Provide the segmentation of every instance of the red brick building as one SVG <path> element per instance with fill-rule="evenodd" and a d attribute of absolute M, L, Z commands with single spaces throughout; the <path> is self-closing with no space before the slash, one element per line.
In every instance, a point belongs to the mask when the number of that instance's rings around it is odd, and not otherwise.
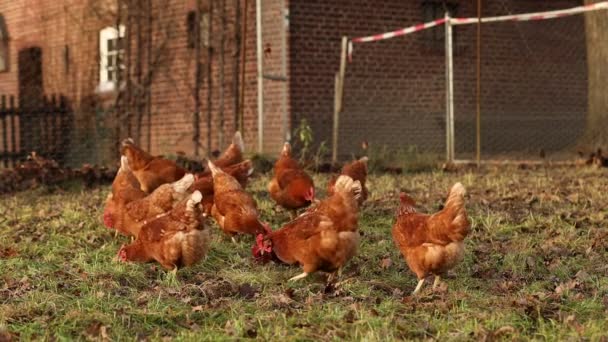
<path fill-rule="evenodd" d="M 111 142 L 116 140 L 116 122 L 120 122 L 120 135 L 140 135 L 140 142 L 154 153 L 193 152 L 193 113 L 199 108 L 200 154 L 226 145 L 237 126 L 239 108 L 243 108 L 244 137 L 249 150 L 256 151 L 258 132 L 255 0 L 200 0 L 202 15 L 196 21 L 197 0 L 123 1 L 119 10 L 116 0 L 90 1 L 68 0 L 0 0 L 0 10 L 6 29 L 0 54 L 6 68 L 0 72 L 0 94 L 16 95 L 21 105 L 43 94 L 60 94 L 68 98 L 74 122 L 70 129 L 69 154 L 80 161 L 104 162 L 112 157 Z M 339 62 L 339 42 L 342 35 L 352 37 L 388 31 L 440 16 L 444 8 L 442 1 L 324 1 L 264 0 L 263 5 L 263 38 L 264 74 L 270 77 L 264 81 L 264 153 L 277 153 L 283 140 L 305 117 L 311 125 L 317 142 L 331 142 L 334 78 Z M 578 129 L 582 129 L 586 107 L 586 78 L 584 16 L 575 16 L 541 24 L 498 24 L 483 30 L 483 87 L 484 139 L 489 147 L 521 149 L 537 142 L 542 147 L 559 148 L 576 139 Z M 350 155 L 364 138 L 376 145 L 411 146 L 442 152 L 444 144 L 445 75 L 442 27 L 428 32 L 355 47 L 354 60 L 347 68 L 344 111 L 340 129 L 340 154 Z M 456 142 L 459 152 L 472 150 L 475 106 L 475 26 L 455 29 Z M 484 1 L 484 16 L 558 9 L 580 5 L 582 1 L 560 0 L 552 1 Z M 453 0 L 445 3 L 458 17 L 475 16 L 474 2 Z M 539 133 L 547 123 L 532 118 L 548 117 L 566 128 Z M 115 55 L 131 62 L 117 77 Z M 196 55 L 201 63 L 200 83 L 196 86 Z M 565 42 L 559 40 L 559 30 L 570 32 Z M 19 123 L 23 126 L 35 125 L 36 117 Z M 200 51 L 192 47 L 199 31 Z M 118 103 L 120 118 L 111 109 Z M 243 80 L 240 63 L 245 58 Z M 240 35 L 246 17 L 245 36 Z M 124 92 L 117 101 L 118 87 Z M 116 87 L 116 77 L 124 86 Z M 223 69 L 221 34 L 223 30 Z M 240 103 L 241 87 L 245 97 Z M 119 43 L 119 36 L 129 37 Z M 287 82 L 276 79 L 286 76 Z"/>

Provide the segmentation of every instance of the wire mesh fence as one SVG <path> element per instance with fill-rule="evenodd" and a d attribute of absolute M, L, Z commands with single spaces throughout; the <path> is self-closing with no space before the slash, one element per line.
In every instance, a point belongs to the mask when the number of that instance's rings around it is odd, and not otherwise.
<path fill-rule="evenodd" d="M 369 137 L 375 142 L 400 148 L 407 147 L 425 153 L 435 153 L 461 160 L 475 160 L 479 143 L 482 160 L 573 159 L 587 131 L 590 86 L 589 75 L 595 72 L 587 56 L 589 45 L 586 23 L 586 11 L 605 11 L 607 3 L 575 7 L 574 1 L 561 1 L 553 3 L 520 3 L 506 0 L 489 3 L 480 27 L 469 6 L 434 6 L 426 23 L 366 37 L 354 38 L 354 61 L 348 67 L 345 86 L 345 100 L 343 116 L 348 118 L 340 128 L 348 138 L 357 127 L 364 127 L 352 141 Z M 448 95 L 453 97 L 454 138 L 450 137 L 446 124 L 450 120 Z M 444 25 L 440 18 L 443 13 L 457 14 Z M 449 62 L 447 50 L 451 43 L 452 73 L 448 71 Z M 450 151 L 450 138 L 454 140 L 454 157 Z M 452 29 L 450 35 L 446 34 L 448 22 Z M 454 91 L 448 93 L 451 83 Z"/>
<path fill-rule="evenodd" d="M 380 41 L 355 47 L 352 62 L 348 64 L 345 79 L 343 109 L 340 124 L 340 154 L 356 151 L 362 140 L 368 141 L 373 146 L 389 146 L 393 148 L 414 149 L 421 153 L 445 153 L 445 62 L 443 40 L 435 37 L 434 33 L 443 27 L 438 27 L 428 31 L 429 35 L 424 32 L 399 38 Z"/>
<path fill-rule="evenodd" d="M 53 159 L 63 166 L 79 167 L 84 164 L 116 165 L 119 141 L 130 136 L 143 148 L 155 155 L 174 157 L 178 154 L 201 158 L 227 146 L 236 130 L 245 129 L 244 137 L 248 143 L 255 141 L 256 110 L 255 75 L 255 2 L 224 0 L 199 0 L 189 3 L 177 1 L 119 0 L 107 2 L 82 2 L 66 7 L 63 2 L 43 2 L 40 7 L 31 9 L 31 17 L 51 13 L 42 20 L 34 21 L 30 30 L 20 28 L 20 11 L 6 12 L 6 17 L 0 17 L 0 70 L 6 63 L 7 67 L 0 75 L 0 167 L 11 167 L 34 151 L 41 157 Z M 278 66 L 272 73 L 281 74 L 281 50 L 278 42 L 269 47 L 266 65 Z M 269 110 L 286 112 L 285 105 L 278 99 L 270 99 Z M 281 128 L 282 121 L 272 116 L 266 132 Z M 267 37 L 280 34 L 269 25 L 263 33 Z M 270 83 L 268 92 L 275 93 L 286 87 L 280 82 L 276 91 Z M 273 2 L 275 13 L 280 10 L 282 2 Z M 256 149 L 251 143 L 249 150 Z"/>
<path fill-rule="evenodd" d="M 587 110 L 588 71 L 585 35 L 584 15 L 576 15 L 568 17 L 549 20 L 529 21 L 512 21 L 481 24 L 481 90 L 479 100 L 481 111 L 481 159 L 539 159 L 541 155 L 553 159 L 572 158 L 585 129 Z M 457 159 L 476 159 L 476 112 L 477 96 L 476 85 L 477 75 L 475 50 L 477 25 L 455 26 L 454 88 L 455 104 L 455 146 Z"/>
<path fill-rule="evenodd" d="M 3 166 L 7 167 L 26 157 L 26 151 L 38 151 L 38 153 L 61 163 L 65 162 L 67 156 L 65 146 L 71 145 L 68 132 L 72 123 L 72 113 L 65 97 L 52 95 L 49 99 L 45 95 L 35 106 L 28 102 L 28 105 L 16 106 L 14 96 L 1 95 L 0 100 L 0 116 L 2 140 L 2 147 L 0 157 Z"/>
<path fill-rule="evenodd" d="M 302 53 L 315 63 L 292 58 L 297 52 L 290 44 L 297 43 L 289 29 L 306 28 L 303 21 L 291 28 L 287 1 L 273 0 L 262 5 L 260 46 L 256 44 L 256 9 L 253 1 L 246 7 L 239 1 L 224 0 L 208 1 L 199 0 L 192 4 L 173 1 L 119 0 L 109 7 L 98 2 L 83 2 L 69 8 L 58 5 L 49 9 L 49 19 L 41 22 L 40 30 L 7 32 L 0 24 L 0 62 L 5 62 L 5 51 L 13 51 L 9 73 L 0 73 L 0 166 L 10 166 L 33 150 L 66 166 L 79 166 L 85 163 L 105 165 L 116 163 L 118 142 L 129 136 L 152 154 L 188 154 L 201 158 L 227 146 L 234 131 L 241 128 L 249 151 L 257 151 L 259 141 L 263 152 L 278 153 L 281 144 L 299 125 L 298 117 L 314 118 L 319 140 L 331 141 L 331 117 L 319 103 L 328 103 L 328 95 L 317 101 L 299 101 L 300 97 L 311 95 L 310 85 L 318 85 L 324 71 L 315 70 L 326 56 L 315 49 L 315 39 L 323 39 L 313 30 Z M 586 14 L 543 21 L 513 21 L 482 24 L 481 45 L 481 159 L 532 159 L 545 155 L 556 159 L 569 158 L 586 130 L 593 65 L 589 65 Z M 443 22 L 432 28 L 414 25 L 410 35 L 355 45 L 352 62 L 348 64 L 344 84 L 344 98 L 339 130 L 339 156 L 348 156 L 357 152 L 364 141 L 388 155 L 390 150 L 446 158 L 446 38 Z M 477 110 L 477 25 L 457 25 L 453 26 L 455 159 L 474 159 L 476 150 Z M 446 11 L 457 17 L 474 17 L 474 7 L 468 2 L 453 4 L 424 0 L 421 6 L 406 8 L 404 16 L 427 20 L 442 18 Z M 567 8 L 579 2 L 568 0 L 541 3 L 503 0 L 490 3 L 484 14 L 488 16 Z M 380 13 L 365 19 L 369 25 L 354 26 L 350 34 L 365 36 L 371 28 L 379 30 L 402 25 L 401 16 L 386 17 Z M 70 35 L 48 35 L 60 24 Z M 295 84 L 291 76 L 307 73 L 302 84 Z M 258 70 L 263 78 L 262 92 L 256 87 Z M 262 71 L 256 67 L 258 48 L 262 59 Z M 256 101 L 262 97 L 262 115 Z M 22 43 L 36 40 L 38 47 Z"/>

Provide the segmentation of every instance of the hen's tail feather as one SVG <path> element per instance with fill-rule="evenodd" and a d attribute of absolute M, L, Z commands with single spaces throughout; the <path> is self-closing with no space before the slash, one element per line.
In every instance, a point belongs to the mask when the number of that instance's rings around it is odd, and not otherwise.
<path fill-rule="evenodd" d="M 352 193 L 353 197 L 358 200 L 361 195 L 362 189 L 361 183 L 357 180 L 356 182 L 350 177 L 346 175 L 342 175 L 338 177 L 334 186 L 334 192 L 348 192 Z"/>
<path fill-rule="evenodd" d="M 290 156 L 291 154 L 291 146 L 289 142 L 285 142 L 282 150 L 281 155 Z"/>
<path fill-rule="evenodd" d="M 469 223 L 465 207 L 465 201 L 464 197 L 467 191 L 461 183 L 457 183 L 452 186 L 445 204 L 445 210 L 451 218 L 451 224 L 455 233 L 464 236 L 468 235 Z"/>
<path fill-rule="evenodd" d="M 241 134 L 240 131 L 236 131 L 232 141 L 233 144 L 238 147 L 238 149 L 242 152 L 244 152 L 245 148 L 244 146 L 244 142 Z"/>
<path fill-rule="evenodd" d="M 173 190 L 178 193 L 185 193 L 188 189 L 192 185 L 194 181 L 194 177 L 193 174 L 188 173 L 181 179 L 171 184 Z"/>
<path fill-rule="evenodd" d="M 190 222 L 187 230 L 204 230 L 204 226 L 203 221 L 206 216 L 203 212 L 202 216 L 199 205 L 201 202 L 203 197 L 200 191 L 196 190 L 189 197 L 186 202 L 186 216 L 189 218 Z"/>
<path fill-rule="evenodd" d="M 320 232 L 321 241 L 320 246 L 320 247 L 328 251 L 335 252 L 336 247 L 338 243 L 338 233 L 334 230 L 325 229 Z"/>
<path fill-rule="evenodd" d="M 222 170 L 216 166 L 213 162 L 209 161 L 208 162 L 208 166 L 211 172 L 213 177 L 214 177 L 219 174 L 222 173 Z"/>
<path fill-rule="evenodd" d="M 133 139 L 131 137 L 124 139 L 121 143 L 121 144 L 123 147 L 129 145 L 133 145 L 135 144 Z"/>
<path fill-rule="evenodd" d="M 194 191 L 188 200 L 186 204 L 187 210 L 189 211 L 193 211 L 195 206 L 202 201 L 202 197 L 203 197 L 200 191 L 196 190 L 197 191 Z"/>
<path fill-rule="evenodd" d="M 130 171 L 130 167 L 128 162 L 128 158 L 125 156 L 121 156 L 119 172 L 126 172 Z"/>

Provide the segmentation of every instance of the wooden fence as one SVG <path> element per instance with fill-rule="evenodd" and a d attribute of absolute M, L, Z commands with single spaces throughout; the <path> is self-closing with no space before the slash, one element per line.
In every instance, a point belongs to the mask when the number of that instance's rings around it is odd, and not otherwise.
<path fill-rule="evenodd" d="M 14 95 L 0 95 L 0 129 L 2 137 L 0 144 L 0 165 L 7 167 L 14 166 L 19 161 L 24 159 L 29 152 L 35 151 L 42 156 L 54 159 L 60 163 L 64 161 L 69 148 L 71 127 L 71 113 L 65 97 L 53 95 L 49 97 L 44 96 L 41 101 L 35 104 L 29 103 L 24 105 L 23 100 L 17 107 Z"/>

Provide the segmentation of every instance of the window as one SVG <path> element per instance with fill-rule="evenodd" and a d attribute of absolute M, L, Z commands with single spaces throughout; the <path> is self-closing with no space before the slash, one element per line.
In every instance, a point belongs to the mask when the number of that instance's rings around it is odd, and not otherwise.
<path fill-rule="evenodd" d="M 7 28 L 4 18 L 0 13 L 0 72 L 4 72 L 9 70 L 9 52 L 8 54 L 9 46 L 9 38 Z"/>
<path fill-rule="evenodd" d="M 106 27 L 100 31 L 100 82 L 98 88 L 99 91 L 109 91 L 116 90 L 119 77 L 125 68 L 124 61 L 124 34 L 125 30 L 123 25 L 120 25 L 118 30 L 114 27 Z"/>
<path fill-rule="evenodd" d="M 444 18 L 446 12 L 448 12 L 452 18 L 457 15 L 457 4 L 449 3 L 442 1 L 435 1 L 426 1 L 422 2 L 422 12 L 423 22 L 429 22 L 437 19 Z M 445 25 L 441 25 L 424 31 L 421 37 L 424 41 L 424 47 L 434 50 L 443 51 L 445 47 Z M 453 38 L 455 41 L 455 30 L 453 30 Z"/>
<path fill-rule="evenodd" d="M 188 48 L 193 49 L 196 47 L 197 33 L 200 34 L 201 46 L 205 47 L 209 46 L 209 12 L 201 12 L 201 17 L 198 23 L 196 17 L 196 11 L 189 11 L 187 17 L 187 28 Z"/>

